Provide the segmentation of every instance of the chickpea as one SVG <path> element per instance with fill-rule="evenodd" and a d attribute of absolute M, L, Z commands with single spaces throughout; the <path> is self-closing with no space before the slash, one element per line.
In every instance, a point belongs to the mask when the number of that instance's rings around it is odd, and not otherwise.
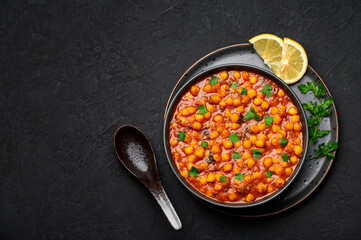
<path fill-rule="evenodd" d="M 273 187 L 269 185 L 267 189 L 267 192 L 270 193 L 274 191 L 274 188 Z"/>
<path fill-rule="evenodd" d="M 276 138 L 272 138 L 271 140 L 271 144 L 274 146 L 278 146 L 280 143 L 278 139 Z"/>
<path fill-rule="evenodd" d="M 282 117 L 281 119 L 280 115 L 276 114 L 274 117 L 273 123 L 274 122 L 276 124 L 280 124 L 282 121 Z"/>
<path fill-rule="evenodd" d="M 249 81 L 253 84 L 257 83 L 258 80 L 256 76 L 251 76 L 249 79 Z"/>
<path fill-rule="evenodd" d="M 246 95 L 247 96 L 242 96 L 242 103 L 245 104 L 249 102 L 250 100 L 250 98 Z"/>
<path fill-rule="evenodd" d="M 229 131 L 225 129 L 225 131 L 224 129 L 221 133 L 222 138 L 229 138 L 227 137 L 231 134 L 230 133 Z"/>
<path fill-rule="evenodd" d="M 250 152 L 246 152 L 242 155 L 242 159 L 246 160 L 250 158 L 251 158 L 251 153 Z"/>
<path fill-rule="evenodd" d="M 192 154 L 194 149 L 193 150 L 193 146 L 188 146 L 190 147 L 185 147 L 184 150 L 184 152 L 188 155 Z"/>
<path fill-rule="evenodd" d="M 220 162 L 221 160 L 221 156 L 219 154 L 215 154 L 214 153 L 213 158 L 215 161 L 216 162 Z"/>
<path fill-rule="evenodd" d="M 193 168 L 191 167 L 195 167 L 196 166 L 192 163 L 188 163 L 187 166 L 188 171 L 189 171 Z"/>
<path fill-rule="evenodd" d="M 254 174 L 254 178 L 256 179 L 260 179 L 261 177 L 261 173 L 258 171 L 257 170 Z"/>
<path fill-rule="evenodd" d="M 213 88 L 211 84 L 205 84 L 203 88 L 203 91 L 208 93 L 212 92 Z"/>
<path fill-rule="evenodd" d="M 247 83 L 244 83 L 244 87 L 247 89 L 251 87 L 251 84 L 249 82 L 245 82 Z"/>
<path fill-rule="evenodd" d="M 278 109 L 276 107 L 272 107 L 271 110 L 271 114 L 274 115 L 278 113 Z"/>
<path fill-rule="evenodd" d="M 204 171 L 208 169 L 208 163 L 207 162 L 203 162 L 198 165 L 198 169 L 201 171 Z"/>
<path fill-rule="evenodd" d="M 193 106 L 190 106 L 186 109 L 188 109 L 189 115 L 194 114 L 197 110 L 197 108 Z"/>
<path fill-rule="evenodd" d="M 209 173 L 207 176 L 207 182 L 214 182 L 216 180 L 215 177 L 214 173 Z"/>
<path fill-rule="evenodd" d="M 192 85 L 190 92 L 193 96 L 197 96 L 200 90 L 199 87 L 194 85 L 193 87 Z"/>
<path fill-rule="evenodd" d="M 241 76 L 239 72 L 238 71 L 234 71 L 233 76 L 234 78 L 238 80 L 238 78 L 239 80 Z"/>
<path fill-rule="evenodd" d="M 288 114 L 293 115 L 299 114 L 298 113 L 298 112 L 296 108 L 295 107 L 292 107 L 288 110 Z"/>
<path fill-rule="evenodd" d="M 278 187 L 283 187 L 285 183 L 285 180 L 281 178 L 279 180 L 278 178 L 275 182 L 275 185 Z"/>
<path fill-rule="evenodd" d="M 216 145 L 214 145 L 211 150 L 212 152 L 212 153 L 216 154 L 221 152 L 221 149 Z"/>
<path fill-rule="evenodd" d="M 195 120 L 199 122 L 203 122 L 204 118 L 204 116 L 200 114 L 196 114 L 195 116 Z"/>
<path fill-rule="evenodd" d="M 267 110 L 269 107 L 270 106 L 268 102 L 267 101 L 263 101 L 261 105 L 261 107 L 263 110 Z"/>
<path fill-rule="evenodd" d="M 251 142 L 248 140 L 244 140 L 243 143 L 243 147 L 247 149 L 249 149 L 251 146 Z"/>
<path fill-rule="evenodd" d="M 271 148 L 272 146 L 270 142 L 268 141 L 266 141 L 265 144 L 267 149 Z"/>
<path fill-rule="evenodd" d="M 261 98 L 257 97 L 256 97 L 253 102 L 256 106 L 260 106 L 262 104 L 263 100 Z"/>
<path fill-rule="evenodd" d="M 261 183 L 261 185 L 260 183 L 257 187 L 257 189 L 259 193 L 263 193 L 267 191 L 267 185 Z"/>
<path fill-rule="evenodd" d="M 223 187 L 221 184 L 217 183 L 214 185 L 214 190 L 219 191 L 220 191 L 224 188 Z"/>
<path fill-rule="evenodd" d="M 281 129 L 279 133 L 281 134 L 281 137 L 286 137 L 286 131 L 282 129 Z"/>
<path fill-rule="evenodd" d="M 295 144 L 300 145 L 301 145 L 302 142 L 300 138 L 298 138 L 295 140 Z"/>
<path fill-rule="evenodd" d="M 281 164 L 282 167 L 287 167 L 288 166 L 288 162 L 286 161 L 282 161 Z"/>
<path fill-rule="evenodd" d="M 231 126 L 232 129 L 235 130 L 239 128 L 240 128 L 241 125 L 237 123 L 232 123 Z"/>
<path fill-rule="evenodd" d="M 184 178 L 188 178 L 188 171 L 187 170 L 183 170 L 181 173 L 181 174 Z"/>
<path fill-rule="evenodd" d="M 286 94 L 285 93 L 282 89 L 280 89 L 277 94 L 277 96 L 281 98 L 282 97 Z"/>
<path fill-rule="evenodd" d="M 226 71 L 222 71 L 219 76 L 224 80 L 228 79 L 228 72 Z"/>
<path fill-rule="evenodd" d="M 295 123 L 299 122 L 300 119 L 298 115 L 294 115 L 291 117 L 291 121 L 294 123 Z"/>
<path fill-rule="evenodd" d="M 276 133 L 280 131 L 280 126 L 276 125 L 273 125 L 272 130 L 275 134 Z"/>
<path fill-rule="evenodd" d="M 285 126 L 286 129 L 289 130 L 293 130 L 293 123 L 291 122 L 287 122 Z"/>
<path fill-rule="evenodd" d="M 275 174 L 279 175 L 279 176 L 283 174 L 284 172 L 284 168 L 280 166 L 279 166 L 275 168 Z"/>
<path fill-rule="evenodd" d="M 195 117 L 194 116 L 190 116 L 188 120 L 189 120 L 190 123 L 194 123 L 195 121 Z"/>
<path fill-rule="evenodd" d="M 253 145 L 254 144 L 255 144 L 257 140 L 257 136 L 253 135 L 250 137 L 250 140 Z"/>
<path fill-rule="evenodd" d="M 269 138 L 264 134 L 261 134 L 257 137 L 260 139 L 265 141 Z"/>
<path fill-rule="evenodd" d="M 178 145 L 178 139 L 174 138 L 172 138 L 170 142 L 170 144 L 173 148 L 174 147 Z"/>
<path fill-rule="evenodd" d="M 269 168 L 272 164 L 272 159 L 270 157 L 266 157 L 263 161 L 263 164 L 265 168 Z"/>
<path fill-rule="evenodd" d="M 271 167 L 270 166 L 268 170 L 274 172 L 275 172 L 275 166 L 273 164 Z"/>
<path fill-rule="evenodd" d="M 230 159 L 230 155 L 227 153 L 223 153 L 222 156 L 222 161 L 229 161 Z"/>
<path fill-rule="evenodd" d="M 233 164 L 231 163 L 226 163 L 223 167 L 223 171 L 226 172 L 230 172 L 233 168 Z"/>
<path fill-rule="evenodd" d="M 251 158 L 247 160 L 247 164 L 248 168 L 250 168 L 254 167 L 256 163 L 254 159 Z"/>
<path fill-rule="evenodd" d="M 263 148 L 265 143 L 264 140 L 260 139 L 256 141 L 255 145 L 260 148 Z"/>
<path fill-rule="evenodd" d="M 211 138 L 213 139 L 218 138 L 219 134 L 217 131 L 212 131 L 210 135 Z"/>
<path fill-rule="evenodd" d="M 247 92 L 248 97 L 252 99 L 253 98 L 257 96 L 257 94 L 256 90 L 252 89 L 249 89 Z"/>
<path fill-rule="evenodd" d="M 294 156 L 290 158 L 290 162 L 294 165 L 297 164 L 298 160 L 298 158 Z"/>
<path fill-rule="evenodd" d="M 227 110 L 224 112 L 224 116 L 227 118 L 231 116 L 231 111 Z"/>
<path fill-rule="evenodd" d="M 302 152 L 302 147 L 298 145 L 299 146 L 295 146 L 294 151 L 296 155 L 300 155 Z"/>
<path fill-rule="evenodd" d="M 254 179 L 252 175 L 246 175 L 245 177 L 244 175 L 244 180 L 248 183 L 252 182 Z"/>
<path fill-rule="evenodd" d="M 193 129 L 197 130 L 201 130 L 202 126 L 202 124 L 198 122 L 194 122 L 193 127 L 192 125 Z"/>
<path fill-rule="evenodd" d="M 294 130 L 297 131 L 301 131 L 302 129 L 301 124 L 299 123 L 295 123 L 294 126 Z"/>
<path fill-rule="evenodd" d="M 249 73 L 247 72 L 242 72 L 242 76 L 243 80 L 248 80 L 249 78 Z"/>
<path fill-rule="evenodd" d="M 223 122 L 223 118 L 222 115 L 217 115 L 215 116 L 214 116 L 213 120 L 216 122 Z"/>
<path fill-rule="evenodd" d="M 291 170 L 293 169 L 289 167 L 285 169 L 285 173 L 288 177 L 289 176 L 291 175 L 293 170 Z"/>
<path fill-rule="evenodd" d="M 222 124 L 216 127 L 217 132 L 221 133 L 225 128 L 226 127 Z"/>
<path fill-rule="evenodd" d="M 194 154 L 199 158 L 200 158 L 200 159 L 204 157 L 204 153 L 205 151 L 203 147 L 198 147 L 195 152 Z"/>
<path fill-rule="evenodd" d="M 221 100 L 221 97 L 217 95 L 211 95 L 209 98 L 210 105 L 211 104 L 219 104 Z"/>
<path fill-rule="evenodd" d="M 258 129 L 257 125 L 252 125 L 250 128 L 251 132 L 254 133 L 258 133 Z"/>
<path fill-rule="evenodd" d="M 233 105 L 236 107 L 241 105 L 241 99 L 239 98 L 235 98 L 233 101 Z"/>
<path fill-rule="evenodd" d="M 203 185 L 207 184 L 207 178 L 205 177 L 201 177 L 199 180 L 199 182 Z"/>
<path fill-rule="evenodd" d="M 222 100 L 219 104 L 219 106 L 224 108 L 225 106 L 226 108 L 227 104 L 225 100 Z"/>
<path fill-rule="evenodd" d="M 228 194 L 228 197 L 230 201 L 233 201 L 237 199 L 237 194 L 234 192 L 232 192 Z"/>
<path fill-rule="evenodd" d="M 230 119 L 232 123 L 234 123 L 238 122 L 238 121 L 240 118 L 239 114 L 235 113 L 233 113 L 232 115 L 231 113 Z"/>
<path fill-rule="evenodd" d="M 189 155 L 187 158 L 189 163 L 195 163 L 197 159 L 196 160 L 196 156 L 192 154 L 193 155 Z"/>
<path fill-rule="evenodd" d="M 224 98 L 227 94 L 226 91 L 221 88 L 217 90 L 217 93 L 220 98 Z"/>
<path fill-rule="evenodd" d="M 208 113 L 203 114 L 204 118 L 208 120 L 209 119 L 211 118 L 211 112 L 206 112 Z"/>
<path fill-rule="evenodd" d="M 221 87 L 221 89 L 226 90 L 227 90 L 231 87 L 229 85 L 225 84 L 224 83 Z"/>
<path fill-rule="evenodd" d="M 254 201 L 255 198 L 253 194 L 249 193 L 249 195 L 248 193 L 245 199 L 247 202 L 251 202 Z"/>
<path fill-rule="evenodd" d="M 233 103 L 233 99 L 231 97 L 227 97 L 226 101 L 227 105 L 232 105 Z"/>
<path fill-rule="evenodd" d="M 240 140 L 238 141 L 235 143 L 234 142 L 234 147 L 239 148 L 242 146 L 242 142 Z"/>
<path fill-rule="evenodd" d="M 184 108 L 180 110 L 180 114 L 183 116 L 189 116 L 189 113 L 188 108 Z"/>
<path fill-rule="evenodd" d="M 227 139 L 228 140 L 223 141 L 223 146 L 227 149 L 231 149 L 233 147 L 233 143 L 231 141 Z"/>
<path fill-rule="evenodd" d="M 186 134 L 185 140 L 184 138 L 183 142 L 188 143 L 190 142 L 192 138 L 190 134 L 186 133 L 185 136 Z"/>

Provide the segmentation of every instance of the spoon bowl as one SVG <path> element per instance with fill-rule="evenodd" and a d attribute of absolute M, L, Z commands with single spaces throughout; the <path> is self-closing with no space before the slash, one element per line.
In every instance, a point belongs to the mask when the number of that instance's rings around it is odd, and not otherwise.
<path fill-rule="evenodd" d="M 160 180 L 157 168 L 155 155 L 152 147 L 149 141 L 142 131 L 135 127 L 130 125 L 124 125 L 117 129 L 114 135 L 113 143 L 114 145 L 115 151 L 121 163 L 138 179 L 145 185 L 155 198 L 162 209 L 168 220 L 175 229 L 179 231 L 182 227 L 180 220 L 165 192 Z"/>

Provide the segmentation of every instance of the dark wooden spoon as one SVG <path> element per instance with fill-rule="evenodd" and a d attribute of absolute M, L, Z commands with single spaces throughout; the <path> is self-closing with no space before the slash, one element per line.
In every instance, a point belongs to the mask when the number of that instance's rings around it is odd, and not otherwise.
<path fill-rule="evenodd" d="M 179 230 L 183 227 L 178 216 L 166 194 L 160 180 L 158 173 L 154 151 L 149 141 L 142 131 L 135 127 L 130 125 L 125 125 L 116 130 L 113 141 L 116 153 L 121 163 L 137 178 L 145 185 L 155 198 L 162 209 L 168 220 L 175 230 Z"/>

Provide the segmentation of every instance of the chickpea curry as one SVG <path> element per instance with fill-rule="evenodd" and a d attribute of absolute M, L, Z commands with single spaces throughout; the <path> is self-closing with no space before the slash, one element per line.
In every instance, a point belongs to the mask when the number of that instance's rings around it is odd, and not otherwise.
<path fill-rule="evenodd" d="M 193 85 L 180 99 L 170 123 L 169 132 L 169 141 L 173 160 L 181 176 L 198 191 L 212 199 L 221 202 L 247 203 L 259 200 L 283 187 L 296 167 L 303 150 L 302 145 L 303 140 L 302 131 L 302 125 L 298 111 L 288 95 L 276 83 L 264 76 L 254 72 L 230 70 L 219 72 L 205 78 Z"/>

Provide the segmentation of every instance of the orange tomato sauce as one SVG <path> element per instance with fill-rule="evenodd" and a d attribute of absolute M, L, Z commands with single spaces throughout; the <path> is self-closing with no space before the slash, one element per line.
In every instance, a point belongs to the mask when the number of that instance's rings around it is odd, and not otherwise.
<path fill-rule="evenodd" d="M 302 125 L 297 109 L 285 92 L 276 83 L 264 76 L 253 72 L 228 70 L 216 73 L 204 78 L 190 87 L 177 104 L 175 112 L 171 120 L 169 131 L 169 140 L 172 157 L 181 176 L 192 186 L 201 193 L 214 200 L 221 202 L 245 203 L 259 200 L 283 187 L 296 167 L 303 150 L 302 145 Z"/>

